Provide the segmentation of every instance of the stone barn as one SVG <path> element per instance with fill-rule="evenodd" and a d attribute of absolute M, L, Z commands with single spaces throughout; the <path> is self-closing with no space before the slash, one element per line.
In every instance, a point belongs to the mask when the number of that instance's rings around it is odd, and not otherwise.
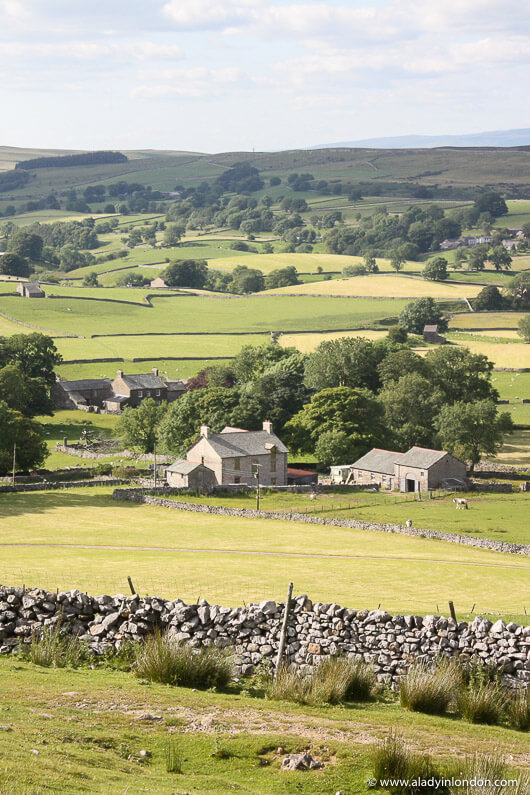
<path fill-rule="evenodd" d="M 212 491 L 216 484 L 216 477 L 214 472 L 209 468 L 201 464 L 194 463 L 183 459 L 178 459 L 170 466 L 165 469 L 165 477 L 169 486 L 177 488 L 186 488 L 206 492 Z"/>
<path fill-rule="evenodd" d="M 439 334 L 438 325 L 425 325 L 423 332 L 423 341 L 430 343 L 443 344 L 447 343 L 446 338 Z"/>
<path fill-rule="evenodd" d="M 349 481 L 357 485 L 369 485 L 389 489 L 398 489 L 404 492 L 420 492 L 444 487 L 445 483 L 450 481 L 452 485 L 467 486 L 466 464 L 444 451 L 434 450 L 415 446 L 405 453 L 384 450 L 375 448 L 351 465 L 352 477 Z"/>

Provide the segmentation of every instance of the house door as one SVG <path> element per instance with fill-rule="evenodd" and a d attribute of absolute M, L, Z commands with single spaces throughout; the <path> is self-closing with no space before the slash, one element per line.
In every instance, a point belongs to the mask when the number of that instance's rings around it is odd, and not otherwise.
<path fill-rule="evenodd" d="M 406 478 L 405 484 L 406 488 L 406 492 L 415 492 L 416 490 L 416 482 L 414 479 Z"/>

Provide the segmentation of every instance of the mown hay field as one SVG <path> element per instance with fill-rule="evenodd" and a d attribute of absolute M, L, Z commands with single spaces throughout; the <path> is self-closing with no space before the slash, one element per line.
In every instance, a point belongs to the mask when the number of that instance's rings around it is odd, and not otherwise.
<path fill-rule="evenodd" d="M 456 313 L 452 315 L 449 324 L 450 329 L 516 329 L 521 319 L 527 315 L 527 313 L 506 311 L 507 312 L 472 312 Z"/>
<path fill-rule="evenodd" d="M 415 298 L 430 296 L 436 299 L 458 299 L 475 297 L 480 291 L 480 286 L 464 284 L 453 284 L 412 278 L 405 276 L 376 274 L 336 280 L 297 285 L 266 291 L 270 295 L 276 294 L 305 295 L 356 296 Z"/>
<path fill-rule="evenodd" d="M 312 598 L 357 607 L 377 608 L 378 604 L 392 612 L 432 613 L 452 599 L 461 613 L 469 612 L 474 603 L 481 610 L 513 615 L 522 612 L 530 574 L 530 564 L 526 558 L 420 538 L 340 528 L 326 528 L 288 521 L 256 520 L 193 513 L 113 501 L 109 487 L 0 496 L 2 546 L 0 581 L 64 589 L 75 587 L 92 592 L 124 592 L 129 574 L 140 592 L 195 600 L 201 596 L 215 603 L 240 604 L 243 599 L 281 598 L 289 581 L 295 581 L 298 592 L 308 592 Z M 75 515 L 75 534 L 70 530 Z"/>

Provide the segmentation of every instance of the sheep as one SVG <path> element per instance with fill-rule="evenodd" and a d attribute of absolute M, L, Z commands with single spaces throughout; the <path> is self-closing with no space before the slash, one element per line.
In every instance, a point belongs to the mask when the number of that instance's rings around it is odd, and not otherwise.
<path fill-rule="evenodd" d="M 462 498 L 453 498 L 453 502 L 455 503 L 457 509 L 468 509 L 468 503 L 466 499 Z"/>

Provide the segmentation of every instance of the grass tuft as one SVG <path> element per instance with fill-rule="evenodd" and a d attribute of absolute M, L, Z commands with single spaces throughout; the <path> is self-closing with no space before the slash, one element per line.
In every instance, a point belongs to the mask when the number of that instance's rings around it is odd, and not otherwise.
<path fill-rule="evenodd" d="M 512 695 L 507 708 L 508 718 L 510 725 L 520 731 L 530 731 L 530 687 L 525 690 L 520 689 Z"/>
<path fill-rule="evenodd" d="M 276 700 L 286 700 L 308 705 L 327 704 L 338 704 L 345 701 L 366 700 L 372 695 L 375 684 L 375 677 L 372 667 L 360 660 L 352 660 L 342 657 L 327 657 L 307 676 L 303 676 L 295 669 L 282 668 L 274 681 L 270 676 L 265 682 L 265 692 L 268 698 Z"/>
<path fill-rule="evenodd" d="M 454 781 L 450 790 L 451 795 L 521 795 L 529 791 L 530 779 L 519 776 L 514 776 L 507 771 L 503 760 L 487 754 L 475 754 L 475 755 L 455 764 L 450 774 Z M 500 782 L 511 780 L 516 783 L 504 784 Z M 473 782 L 472 785 L 463 782 Z M 458 780 L 461 784 L 456 783 Z"/>
<path fill-rule="evenodd" d="M 461 690 L 457 696 L 457 703 L 459 711 L 466 720 L 473 723 L 498 724 L 504 714 L 505 692 L 496 682 L 482 682 L 477 684 L 471 684 Z"/>
<path fill-rule="evenodd" d="M 427 754 L 415 753 L 408 748 L 401 737 L 392 731 L 377 748 L 374 755 L 374 762 L 373 777 L 376 787 L 383 788 L 394 795 L 435 795 L 449 795 L 449 790 L 442 784 L 441 777 L 436 771 L 430 758 Z M 429 781 L 433 784 L 422 787 L 415 786 L 413 782 L 418 780 Z M 389 787 L 382 782 L 391 778 L 396 782 L 394 786 Z M 411 783 L 398 783 L 399 780 Z"/>
<path fill-rule="evenodd" d="M 226 687 L 233 678 L 233 660 L 227 653 L 216 647 L 204 647 L 197 649 L 176 643 L 162 633 L 156 633 L 144 641 L 137 649 L 134 670 L 138 677 L 148 680 L 171 685 L 204 689 Z"/>
<path fill-rule="evenodd" d="M 440 660 L 436 666 L 428 666 L 422 663 L 418 663 L 412 666 L 405 677 L 401 680 L 399 693 L 401 705 L 412 711 L 440 715 L 445 714 L 453 701 L 455 692 L 463 684 L 461 667 L 456 663 L 449 660 Z"/>
<path fill-rule="evenodd" d="M 21 651 L 22 656 L 38 666 L 63 668 L 68 667 L 76 668 L 83 664 L 88 659 L 88 652 L 86 647 L 77 636 L 69 635 L 62 632 L 59 624 L 54 627 L 46 627 L 41 631 L 33 633 L 29 646 Z"/>
<path fill-rule="evenodd" d="M 164 748 L 166 772 L 173 773 L 182 774 L 183 770 L 183 753 L 179 744 L 173 739 L 167 741 Z"/>

